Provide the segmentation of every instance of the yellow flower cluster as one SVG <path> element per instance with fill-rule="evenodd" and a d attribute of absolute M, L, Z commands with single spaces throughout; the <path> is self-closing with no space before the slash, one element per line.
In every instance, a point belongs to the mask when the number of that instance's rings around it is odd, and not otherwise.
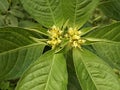
<path fill-rule="evenodd" d="M 62 32 L 58 27 L 54 26 L 49 30 L 48 31 L 48 32 L 50 36 L 51 40 L 50 40 L 46 42 L 52 46 L 52 50 L 53 49 L 58 45 L 61 43 L 62 33 Z"/>
<path fill-rule="evenodd" d="M 81 36 L 81 31 L 79 31 L 75 28 L 69 28 L 67 34 L 65 34 L 65 38 L 69 40 L 69 43 L 71 46 L 76 48 L 77 47 L 81 48 L 81 44 L 85 43 L 85 40 L 83 39 L 81 39 L 80 34 Z M 63 41 L 60 39 L 64 38 L 62 36 L 62 32 L 58 27 L 54 26 L 49 30 L 48 31 L 48 32 L 50 36 L 51 39 L 46 42 L 52 46 L 52 50 L 53 49 Z"/>
<path fill-rule="evenodd" d="M 81 44 L 85 43 L 85 40 L 81 39 L 80 34 L 81 36 L 81 31 L 79 31 L 75 28 L 69 28 L 68 33 L 64 36 L 68 38 L 69 38 L 70 45 L 73 45 L 71 46 L 76 48 L 77 47 L 82 48 L 80 47 L 81 45 Z"/>

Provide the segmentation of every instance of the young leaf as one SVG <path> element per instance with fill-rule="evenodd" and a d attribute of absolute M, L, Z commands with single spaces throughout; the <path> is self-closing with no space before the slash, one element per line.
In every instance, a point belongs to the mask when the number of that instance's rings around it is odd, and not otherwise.
<path fill-rule="evenodd" d="M 54 51 L 49 51 L 47 52 L 40 57 L 38 61 L 37 61 L 29 67 L 29 68 L 23 75 L 18 84 L 16 88 L 16 90 L 66 90 L 67 86 L 67 77 L 66 62 L 64 57 L 62 53 L 55 54 Z"/>
<path fill-rule="evenodd" d="M 92 12 L 95 8 L 97 5 L 99 0 L 63 0 L 63 6 L 64 16 L 66 20 L 69 20 L 69 26 L 71 27 L 75 27 L 79 28 L 83 26 L 83 23 L 84 25 L 89 18 L 92 13 Z"/>
<path fill-rule="evenodd" d="M 97 56 L 91 52 L 85 49 L 79 50 L 81 49 L 73 49 L 73 55 L 74 63 L 76 71 L 76 73 L 82 88 L 82 90 L 120 90 L 119 80 L 117 76 L 109 66 L 101 59 Z"/>
<path fill-rule="evenodd" d="M 34 37 L 33 36 L 29 31 L 28 33 L 28 30 L 20 28 L 7 27 L 5 28 L 0 28 L 0 80 L 5 80 L 18 78 L 29 65 L 39 57 L 42 53 L 45 45 L 41 44 L 42 43 L 37 43 L 30 38 L 30 36 Z"/>
<path fill-rule="evenodd" d="M 119 54 L 120 48 L 120 43 L 118 42 L 109 43 L 103 42 L 100 42 L 96 43 L 92 44 L 92 45 L 96 52 L 101 58 L 112 66 L 112 67 L 120 70 L 120 54 L 119 56 L 120 52 Z"/>
<path fill-rule="evenodd" d="M 21 0 L 22 3 L 25 9 L 29 14 L 30 12 L 31 17 L 32 15 L 34 19 L 44 26 L 49 27 L 51 27 L 53 25 L 61 26 L 63 22 L 63 16 L 61 4 L 62 0 L 30 0 L 32 1 L 28 0 Z"/>
<path fill-rule="evenodd" d="M 108 40 L 115 41 L 119 42 L 120 40 L 120 29 L 119 31 L 120 26 L 120 22 L 116 23 L 110 25 L 95 29 L 85 35 L 86 40 L 87 39 L 91 39 L 92 41 L 92 37 L 94 39 L 102 39 L 103 41 Z"/>

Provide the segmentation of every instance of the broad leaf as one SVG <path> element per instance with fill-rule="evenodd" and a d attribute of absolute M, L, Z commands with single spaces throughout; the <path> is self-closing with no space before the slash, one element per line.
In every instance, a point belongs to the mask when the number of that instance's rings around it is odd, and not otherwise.
<path fill-rule="evenodd" d="M 119 80 L 117 76 L 113 71 L 110 66 L 107 65 L 109 64 L 107 64 L 101 59 L 97 56 L 91 52 L 85 49 L 79 50 L 81 49 L 74 49 L 73 51 L 73 55 L 74 63 L 77 75 L 78 78 L 82 88 L 82 90 L 120 90 Z"/>
<path fill-rule="evenodd" d="M 120 43 L 114 43 L 116 42 L 112 43 L 100 42 L 99 43 L 95 43 L 92 45 L 98 55 L 104 60 L 108 63 L 114 68 L 116 68 L 120 70 L 120 52 L 119 54 L 120 50 Z"/>
<path fill-rule="evenodd" d="M 64 16 L 66 19 L 67 20 L 69 20 L 69 26 L 71 27 L 75 27 L 79 28 L 83 26 L 83 23 L 84 25 L 89 18 L 93 11 L 97 5 L 99 0 L 63 0 L 63 4 Z"/>
<path fill-rule="evenodd" d="M 99 7 L 105 14 L 107 16 L 111 18 L 116 20 L 120 20 L 120 0 L 103 0 L 99 6 Z"/>
<path fill-rule="evenodd" d="M 32 15 L 34 19 L 44 26 L 49 27 L 51 27 L 53 25 L 61 26 L 63 21 L 63 16 L 61 4 L 62 4 L 62 0 L 30 0 L 32 1 L 28 0 L 21 0 L 22 3 L 25 9 L 29 14 L 30 12 L 31 17 Z"/>
<path fill-rule="evenodd" d="M 17 86 L 16 90 L 66 90 L 67 86 L 67 77 L 66 62 L 64 57 L 63 54 L 60 53 L 56 54 L 52 51 L 50 51 L 46 53 L 41 56 L 38 61 L 37 60 L 34 64 L 33 63 L 30 67 L 23 75 Z"/>
<path fill-rule="evenodd" d="M 92 30 L 90 31 L 92 32 L 87 33 L 85 36 L 85 38 L 89 40 L 93 40 L 98 39 L 99 40 L 100 39 L 106 41 L 104 40 L 108 41 L 107 40 L 115 41 L 119 42 L 120 40 L 120 23 L 118 23 L 120 22 L 116 23 L 106 26 Z"/>
<path fill-rule="evenodd" d="M 29 65 L 39 57 L 42 53 L 44 46 L 43 44 L 39 43 L 37 43 L 30 38 L 30 37 L 34 37 L 35 33 L 33 33 L 25 29 L 19 28 L 11 28 L 8 27 L 4 28 L 0 28 L 0 80 L 5 80 L 18 78 Z"/>

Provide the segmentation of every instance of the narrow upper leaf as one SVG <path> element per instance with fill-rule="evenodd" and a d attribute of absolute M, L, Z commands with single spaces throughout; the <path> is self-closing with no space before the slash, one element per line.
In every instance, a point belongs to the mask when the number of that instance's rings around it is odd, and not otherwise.
<path fill-rule="evenodd" d="M 69 20 L 69 26 L 71 27 L 75 27 L 79 28 L 83 26 L 83 23 L 84 25 L 89 18 L 91 14 L 97 5 L 99 0 L 63 0 L 63 8 L 65 20 Z"/>
<path fill-rule="evenodd" d="M 94 39 L 92 40 L 97 39 L 101 39 L 105 41 L 106 40 L 115 41 L 119 42 L 120 40 L 120 29 L 119 31 L 120 26 L 120 22 L 117 22 L 119 23 L 115 23 L 107 26 L 96 28 L 98 29 L 91 30 L 91 32 L 87 33 L 85 36 L 86 39 L 92 39 L 90 40 Z"/>
<path fill-rule="evenodd" d="M 77 75 L 78 78 L 82 88 L 82 90 L 120 90 L 119 80 L 117 76 L 110 67 L 111 66 L 109 66 L 101 59 L 94 54 L 89 51 L 85 49 L 82 50 L 82 51 L 79 49 L 74 49 L 73 51 L 73 55 L 74 63 Z"/>
<path fill-rule="evenodd" d="M 66 62 L 64 58 L 63 54 L 59 53 L 60 54 L 56 54 L 52 51 L 50 51 L 46 53 L 40 57 L 38 61 L 37 60 L 34 64 L 33 63 L 30 67 L 23 75 L 17 86 L 16 90 L 66 90 L 67 88 L 67 77 Z"/>

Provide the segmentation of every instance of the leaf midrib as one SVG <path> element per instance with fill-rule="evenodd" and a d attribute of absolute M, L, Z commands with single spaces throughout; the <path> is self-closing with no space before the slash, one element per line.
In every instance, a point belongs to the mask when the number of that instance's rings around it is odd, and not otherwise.
<path fill-rule="evenodd" d="M 54 54 L 53 58 L 50 70 L 47 81 L 46 85 L 45 90 L 47 90 L 47 88 L 49 84 L 50 79 L 52 72 L 51 74 L 54 63 L 55 59 L 55 55 Z"/>
<path fill-rule="evenodd" d="M 76 1 L 75 5 L 76 3 L 75 8 L 75 13 L 74 18 L 74 22 L 73 26 L 75 27 L 75 23 L 77 14 L 77 4 L 78 0 L 76 0 Z"/>
<path fill-rule="evenodd" d="M 0 53 L 0 55 L 6 54 L 7 53 L 14 52 L 18 50 L 19 50 L 33 46 L 41 45 L 41 43 L 36 43 L 32 44 L 20 47 L 10 50 Z"/>
<path fill-rule="evenodd" d="M 88 69 L 87 68 L 87 67 L 80 53 L 81 60 L 83 63 L 89 75 L 91 80 L 92 80 L 94 85 L 95 85 L 96 90 L 100 90 L 96 87 L 98 86 L 96 85 L 94 80 L 93 80 L 91 75 Z"/>
<path fill-rule="evenodd" d="M 50 4 L 49 0 L 46 0 L 51 13 L 51 14 L 54 24 L 56 24 L 55 18 L 51 7 Z"/>

